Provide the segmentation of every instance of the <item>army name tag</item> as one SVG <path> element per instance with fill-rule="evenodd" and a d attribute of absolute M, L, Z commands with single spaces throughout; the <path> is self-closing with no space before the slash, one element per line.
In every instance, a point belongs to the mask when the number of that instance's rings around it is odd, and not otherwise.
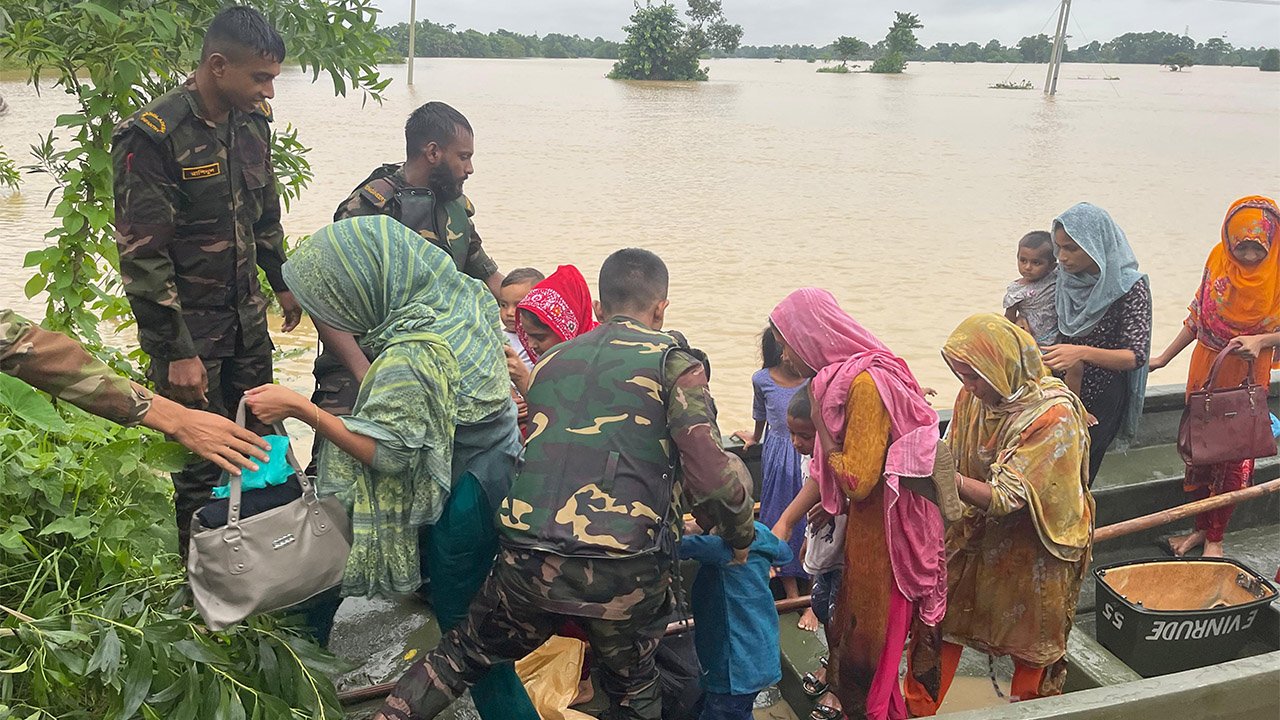
<path fill-rule="evenodd" d="M 217 162 L 200 166 L 182 168 L 182 176 L 183 180 L 194 180 L 214 177 L 221 174 L 221 170 L 220 163 Z"/>

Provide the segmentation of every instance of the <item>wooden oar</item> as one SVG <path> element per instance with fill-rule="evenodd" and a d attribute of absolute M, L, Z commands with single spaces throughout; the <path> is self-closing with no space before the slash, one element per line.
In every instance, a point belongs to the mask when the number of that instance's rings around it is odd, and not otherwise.
<path fill-rule="evenodd" d="M 1103 542 L 1174 522 L 1197 514 L 1275 493 L 1280 491 L 1280 478 L 1265 483 L 1200 500 L 1099 528 L 1094 533 L 1094 543 Z"/>
<path fill-rule="evenodd" d="M 349 705 L 386 697 L 394 689 L 395 683 L 384 683 L 376 685 L 358 688 L 337 693 L 337 697 L 341 704 Z M 810 606 L 810 596 L 806 595 L 799 597 L 775 601 L 775 607 L 780 614 L 801 609 Z M 694 623 L 692 619 L 685 621 L 680 621 L 669 624 L 665 631 L 664 635 L 675 635 L 693 629 Z"/>

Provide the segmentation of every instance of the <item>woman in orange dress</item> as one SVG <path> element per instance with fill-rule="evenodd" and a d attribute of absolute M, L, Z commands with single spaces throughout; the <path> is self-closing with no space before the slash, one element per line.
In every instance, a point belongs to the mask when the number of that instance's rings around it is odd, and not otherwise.
<path fill-rule="evenodd" d="M 1168 348 L 1150 361 L 1150 370 L 1161 369 L 1191 343 L 1195 343 L 1186 388 L 1187 393 L 1200 389 L 1206 382 L 1214 360 L 1221 350 L 1233 347 L 1234 353 L 1225 359 L 1213 388 L 1238 387 L 1253 368 L 1251 382 L 1266 386 L 1273 367 L 1280 367 L 1275 347 L 1280 344 L 1280 244 L 1276 237 L 1280 222 L 1280 209 L 1270 197 L 1250 196 L 1233 202 L 1223 223 L 1220 241 L 1209 254 L 1199 289 L 1191 302 L 1189 316 Z M 1254 460 L 1186 467 L 1184 490 L 1195 500 L 1248 487 L 1253 478 Z M 1223 537 L 1234 507 L 1229 506 L 1197 515 L 1194 532 L 1168 540 L 1171 552 L 1180 557 L 1203 544 L 1204 557 L 1222 557 Z"/>
<path fill-rule="evenodd" d="M 842 708 L 820 704 L 809 717 L 827 720 L 845 715 L 873 720 L 900 720 L 908 717 L 897 672 L 909 632 L 920 638 L 921 657 L 915 664 L 925 682 L 937 687 L 936 653 L 940 637 L 936 628 L 945 610 L 945 566 L 942 543 L 942 520 L 937 505 L 901 485 L 900 478 L 930 477 L 938 448 L 938 419 L 905 362 L 840 308 L 829 291 L 805 287 L 788 295 L 769 316 L 783 346 L 783 358 L 802 376 L 812 378 L 806 391 L 811 393 L 814 423 L 820 445 L 813 454 L 812 485 L 807 484 L 780 519 L 774 531 L 786 533 L 817 502 L 830 516 L 846 512 L 844 577 L 827 634 L 832 643 L 827 676 Z"/>

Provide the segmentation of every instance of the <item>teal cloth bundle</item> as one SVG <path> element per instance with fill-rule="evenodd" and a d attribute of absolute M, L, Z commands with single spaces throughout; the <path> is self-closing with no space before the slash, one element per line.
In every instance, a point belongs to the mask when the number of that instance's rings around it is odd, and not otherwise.
<path fill-rule="evenodd" d="M 283 484 L 296 471 L 291 466 L 287 457 L 291 441 L 287 436 L 274 435 L 263 436 L 270 446 L 268 462 L 258 461 L 258 470 L 242 470 L 241 477 L 242 491 L 256 490 Z M 216 499 L 228 499 L 230 494 L 229 480 L 224 472 L 222 484 L 213 488 L 212 497 Z"/>

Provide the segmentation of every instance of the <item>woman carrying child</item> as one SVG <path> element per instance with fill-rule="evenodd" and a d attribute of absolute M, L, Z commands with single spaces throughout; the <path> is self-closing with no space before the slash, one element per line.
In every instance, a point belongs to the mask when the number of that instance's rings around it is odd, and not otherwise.
<path fill-rule="evenodd" d="M 1152 318 L 1151 291 L 1124 233 L 1105 210 L 1088 203 L 1080 203 L 1063 212 L 1054 222 L 1055 251 L 1059 266 L 1055 297 L 1060 335 L 1058 343 L 1044 348 L 1044 363 L 1055 372 L 1066 376 L 1073 387 L 1072 377 L 1079 373 L 1079 395 L 1088 413 L 1097 420 L 1091 427 L 1090 486 L 1096 477 L 1107 450 L 1117 438 L 1125 446 L 1134 436 L 1143 408 L 1147 380 Z"/>
<path fill-rule="evenodd" d="M 898 678 L 898 669 L 909 630 L 920 636 L 921 659 L 915 666 L 923 676 L 936 675 L 937 668 L 923 658 L 940 640 L 936 629 L 946 607 L 942 519 L 935 504 L 900 485 L 900 477 L 930 477 L 938 449 L 938 419 L 905 362 L 842 310 L 829 291 L 806 287 L 789 294 L 769 316 L 783 346 L 783 357 L 811 381 L 814 424 L 818 440 L 812 470 L 823 510 L 831 515 L 847 512 L 844 575 L 831 625 L 839 639 L 832 644 L 828 676 L 846 714 L 880 720 L 908 717 Z M 812 497 L 799 498 L 777 527 L 787 535 L 806 501 L 813 506 Z M 822 720 L 838 717 L 841 711 L 821 706 L 810 716 Z"/>
<path fill-rule="evenodd" d="M 957 671 L 963 646 L 1014 658 L 1012 694 L 1019 701 L 1061 693 L 1065 677 L 1067 641 L 1092 544 L 1094 502 L 1087 487 L 1089 440 L 1081 401 L 1046 370 L 1033 337 L 995 313 L 970 316 L 951 334 L 943 349 L 944 359 L 962 383 L 946 439 L 955 459 L 957 492 L 969 509 L 947 531 L 948 589 L 940 688 L 924 688 L 914 667 L 906 677 L 907 703 L 914 717 L 935 715 Z"/>
<path fill-rule="evenodd" d="M 343 595 L 391 595 L 419 590 L 426 565 L 430 568 L 432 605 L 443 629 L 459 624 L 494 561 L 498 548 L 493 509 L 509 490 L 521 445 L 502 357 L 504 340 L 496 306 L 484 283 L 459 273 L 450 256 L 386 215 L 346 219 L 320 229 L 294 251 L 282 270 L 300 304 L 314 319 L 355 336 L 376 355 L 361 384 L 351 416 L 335 417 L 282 385 L 264 385 L 246 392 L 246 403 L 257 417 L 268 424 L 292 417 L 313 426 L 326 441 L 319 456 L 318 490 L 344 499 L 352 514 L 354 539 L 343 582 Z M 472 694 L 482 719 L 538 717 L 510 663 L 493 666 Z"/>
<path fill-rule="evenodd" d="M 772 528 L 799 492 L 803 483 L 799 455 L 787 431 L 787 407 L 805 379 L 782 360 L 781 347 L 771 328 L 766 327 L 761 335 L 762 368 L 752 375 L 754 433 L 740 431 L 734 434 L 744 441 L 746 447 L 763 442 L 761 453 L 761 484 L 759 520 Z M 804 543 L 805 527 L 802 520 L 794 528 L 790 537 L 781 539 L 791 548 L 791 560 L 776 569 L 775 575 L 780 578 L 787 598 L 799 597 L 798 579 L 808 578 L 802 566 L 801 547 Z M 816 631 L 819 622 L 810 608 L 799 619 L 798 628 Z"/>
<path fill-rule="evenodd" d="M 1280 367 L 1280 357 L 1274 348 L 1280 343 L 1280 243 L 1276 242 L 1280 219 L 1280 209 L 1271 198 L 1252 196 L 1239 199 L 1231 205 L 1222 226 L 1220 239 L 1207 258 L 1202 281 L 1191 303 L 1190 313 L 1178 335 L 1164 352 L 1151 359 L 1150 370 L 1161 369 L 1190 344 L 1195 342 L 1186 388 L 1188 395 L 1206 385 L 1215 357 L 1224 349 L 1234 348 L 1233 354 L 1224 359 L 1213 389 L 1235 387 L 1244 381 L 1267 386 L 1272 367 Z M 1195 500 L 1248 487 L 1253 477 L 1254 459 L 1186 467 L 1184 490 Z M 1181 557 L 1202 544 L 1204 557 L 1222 557 L 1222 539 L 1234 507 L 1228 506 L 1196 515 L 1195 532 L 1169 539 L 1170 552 Z"/>

